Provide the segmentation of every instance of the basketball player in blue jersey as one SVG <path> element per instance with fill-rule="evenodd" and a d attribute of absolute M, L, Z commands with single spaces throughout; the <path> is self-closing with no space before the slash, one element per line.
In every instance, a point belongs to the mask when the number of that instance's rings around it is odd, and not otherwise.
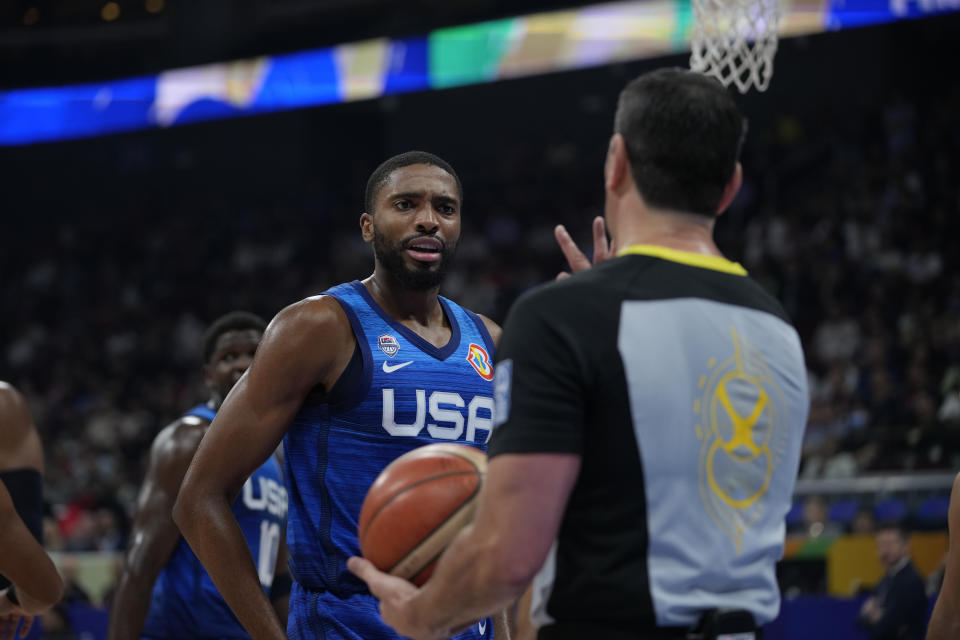
<path fill-rule="evenodd" d="M 411 449 L 435 442 L 460 442 L 483 449 L 492 427 L 492 359 L 500 327 L 437 294 L 460 237 L 462 189 L 454 170 L 441 158 L 422 152 L 409 152 L 387 160 L 371 175 L 366 192 L 366 212 L 359 218 L 363 239 L 374 247 L 375 269 L 368 279 L 343 284 L 284 309 L 270 324 L 251 367 L 226 400 L 189 469 L 174 512 L 177 523 L 240 620 L 255 639 L 390 640 L 400 637 L 382 622 L 376 602 L 363 583 L 347 570 L 346 559 L 358 553 L 357 521 L 364 496 L 378 474 L 389 462 Z M 286 632 L 257 585 L 255 567 L 237 528 L 227 499 L 241 485 L 244 475 L 267 458 L 283 438 L 286 476 L 291 500 L 287 534 L 294 580 Z M 491 638 L 494 621 L 483 617 L 460 632 L 458 639 Z M 506 638 L 503 615 L 497 615 L 497 637 Z"/>
<path fill-rule="evenodd" d="M 222 316 L 211 325 L 204 338 L 204 378 L 210 393 L 208 401 L 191 409 L 159 433 L 153 443 L 147 475 L 140 492 L 124 568 L 113 602 L 108 636 L 110 640 L 159 639 L 228 639 L 249 637 L 217 591 L 212 581 L 183 539 L 172 518 L 173 505 L 187 467 L 223 399 L 250 364 L 267 323 L 252 313 L 236 311 Z M 285 614 L 290 581 L 281 544 L 287 506 L 279 459 L 270 455 L 262 465 L 248 473 L 239 492 L 231 497 L 231 510 L 236 516 L 243 542 L 256 559 L 258 586 L 271 597 L 280 617 Z"/>

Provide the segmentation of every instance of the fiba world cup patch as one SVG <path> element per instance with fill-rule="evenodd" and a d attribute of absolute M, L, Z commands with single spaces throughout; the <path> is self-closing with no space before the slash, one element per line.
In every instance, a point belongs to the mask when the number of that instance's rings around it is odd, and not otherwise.
<path fill-rule="evenodd" d="M 378 347 L 389 357 L 394 357 L 399 349 L 399 344 L 396 338 L 391 335 L 381 335 L 378 339 Z"/>
<path fill-rule="evenodd" d="M 467 359 L 474 369 L 484 380 L 493 381 L 493 368 L 488 354 L 484 348 L 474 343 L 470 343 L 466 360 Z"/>

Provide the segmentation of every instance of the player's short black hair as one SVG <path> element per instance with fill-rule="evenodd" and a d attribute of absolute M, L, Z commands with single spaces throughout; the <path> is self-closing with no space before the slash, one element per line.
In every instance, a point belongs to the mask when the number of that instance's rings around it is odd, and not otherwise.
<path fill-rule="evenodd" d="M 459 177 L 451 165 L 440 157 L 428 152 L 413 150 L 396 155 L 386 160 L 375 169 L 369 178 L 366 187 L 364 204 L 366 212 L 372 214 L 374 211 L 376 198 L 381 188 L 395 170 L 407 166 L 418 164 L 425 164 L 435 166 L 443 170 L 454 177 L 461 206 L 463 199 L 463 188 Z"/>
<path fill-rule="evenodd" d="M 615 132 L 624 136 L 633 178 L 644 201 L 654 207 L 709 216 L 715 215 L 727 184 L 734 172 L 746 131 L 746 120 L 730 93 L 714 78 L 680 68 L 668 68 L 646 73 L 629 83 L 620 94 L 615 120 Z"/>
<path fill-rule="evenodd" d="M 258 315 L 251 312 L 238 310 L 230 312 L 220 317 L 211 324 L 205 332 L 203 338 L 203 362 L 208 364 L 215 351 L 217 342 L 223 334 L 233 331 L 255 330 L 263 333 L 267 325 L 266 321 Z"/>

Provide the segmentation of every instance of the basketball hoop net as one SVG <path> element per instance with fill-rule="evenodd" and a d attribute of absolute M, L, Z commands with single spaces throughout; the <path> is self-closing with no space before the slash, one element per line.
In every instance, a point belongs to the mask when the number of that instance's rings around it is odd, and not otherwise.
<path fill-rule="evenodd" d="M 741 93 L 746 93 L 752 86 L 761 92 L 767 89 L 773 74 L 773 60 L 777 47 L 778 26 L 781 13 L 780 0 L 692 0 L 695 20 L 691 38 L 691 51 L 690 66 L 692 70 L 717 77 L 726 87 L 733 83 Z"/>

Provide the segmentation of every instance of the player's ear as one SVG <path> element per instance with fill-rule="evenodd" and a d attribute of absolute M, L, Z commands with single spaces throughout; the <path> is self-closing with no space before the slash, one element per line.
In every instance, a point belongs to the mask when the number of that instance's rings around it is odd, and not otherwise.
<path fill-rule="evenodd" d="M 607 191 L 619 191 L 624 185 L 629 176 L 629 159 L 626 152 L 626 145 L 623 136 L 618 133 L 614 133 L 610 140 L 604 168 L 605 187 Z"/>
<path fill-rule="evenodd" d="M 373 241 L 374 237 L 374 233 L 373 216 L 370 214 L 365 212 L 361 214 L 359 221 L 364 242 L 369 243 Z"/>
<path fill-rule="evenodd" d="M 741 188 L 743 177 L 741 164 L 737 161 L 733 174 L 725 187 L 724 192 L 716 213 L 717 216 L 721 215 L 732 202 Z"/>

